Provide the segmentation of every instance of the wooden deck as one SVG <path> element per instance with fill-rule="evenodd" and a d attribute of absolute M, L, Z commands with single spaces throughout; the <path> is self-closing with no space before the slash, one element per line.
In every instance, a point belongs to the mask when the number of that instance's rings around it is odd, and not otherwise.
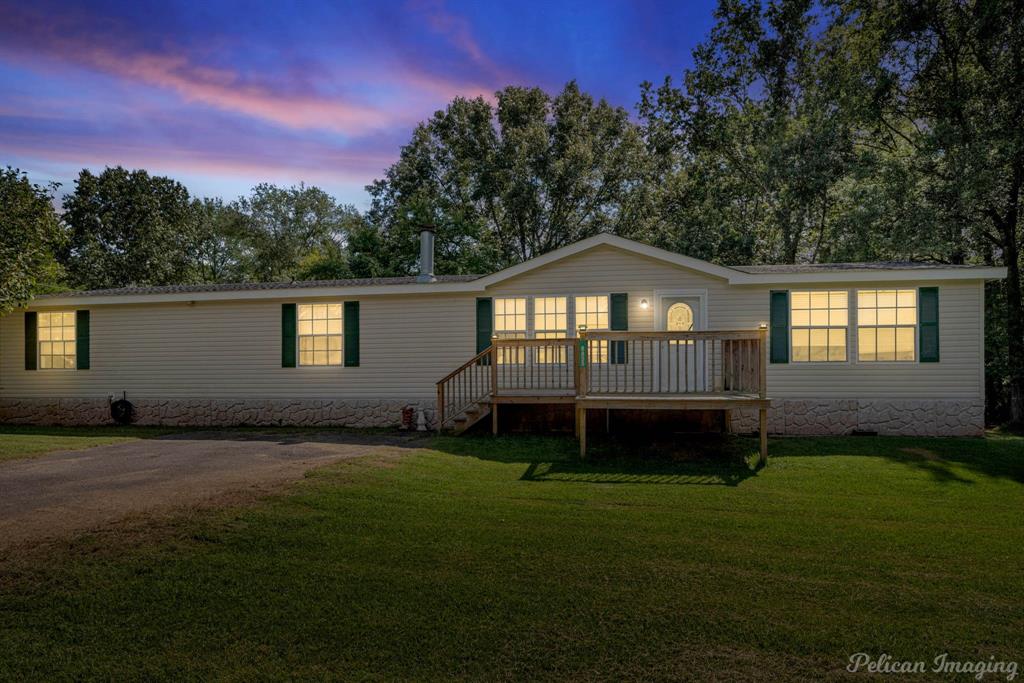
<path fill-rule="evenodd" d="M 587 409 L 678 410 L 708 410 L 757 409 L 759 414 L 760 448 L 762 462 L 767 459 L 767 410 L 770 405 L 766 383 L 766 330 L 667 332 L 589 332 L 582 330 L 578 339 L 492 339 L 492 345 L 438 382 L 438 430 L 452 424 L 460 432 L 490 414 L 493 432 L 497 434 L 499 406 L 511 404 L 574 404 L 581 457 L 586 455 L 586 427 Z"/>

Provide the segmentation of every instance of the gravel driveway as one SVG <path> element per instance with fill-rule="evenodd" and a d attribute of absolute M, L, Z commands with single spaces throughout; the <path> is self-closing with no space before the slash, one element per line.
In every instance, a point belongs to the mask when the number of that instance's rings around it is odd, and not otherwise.
<path fill-rule="evenodd" d="M 206 505 L 229 498 L 233 494 L 259 492 L 302 477 L 308 470 L 335 461 L 367 455 L 377 451 L 419 447 L 423 441 L 415 435 L 363 435 L 347 433 L 295 434 L 199 432 L 49 454 L 36 458 L 0 463 L 0 548 L 40 542 L 103 526 L 142 513 Z"/>

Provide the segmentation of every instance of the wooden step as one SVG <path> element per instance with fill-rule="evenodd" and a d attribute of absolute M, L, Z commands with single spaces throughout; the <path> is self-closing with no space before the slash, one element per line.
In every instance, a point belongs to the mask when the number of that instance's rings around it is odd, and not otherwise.
<path fill-rule="evenodd" d="M 469 408 L 461 415 L 455 418 L 452 422 L 453 431 L 456 435 L 461 434 L 490 414 L 491 408 L 488 404 L 480 405 L 479 404 L 475 407 Z"/>

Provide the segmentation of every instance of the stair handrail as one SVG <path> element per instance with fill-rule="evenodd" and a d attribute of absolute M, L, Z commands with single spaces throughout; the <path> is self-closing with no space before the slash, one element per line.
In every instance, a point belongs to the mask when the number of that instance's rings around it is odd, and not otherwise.
<path fill-rule="evenodd" d="M 479 395 L 466 400 L 463 405 L 456 407 L 450 415 L 446 415 L 445 396 L 445 385 L 471 367 L 482 364 L 483 359 L 493 354 L 493 347 L 488 347 L 438 381 L 436 382 L 437 396 L 437 430 L 441 430 L 445 424 L 455 418 L 471 405 L 490 394 L 494 390 L 489 380 L 487 384 L 487 390 Z M 491 377 L 491 373 L 487 373 L 488 381 Z"/>

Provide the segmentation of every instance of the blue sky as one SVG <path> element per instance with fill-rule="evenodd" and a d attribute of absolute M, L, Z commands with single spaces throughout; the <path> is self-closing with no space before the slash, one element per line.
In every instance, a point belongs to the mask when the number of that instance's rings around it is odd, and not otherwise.
<path fill-rule="evenodd" d="M 260 182 L 317 184 L 347 203 L 366 206 L 365 185 L 380 176 L 409 138 L 412 128 L 456 96 L 488 96 L 505 85 L 536 85 L 553 92 L 573 78 L 587 92 L 633 110 L 641 81 L 677 77 L 691 62 L 690 51 L 711 30 L 713 3 L 612 0 L 581 2 L 466 2 L 450 0 L 303 3 L 95 1 L 90 2 L 0 1 L 0 164 L 21 167 L 37 182 L 57 180 L 68 190 L 79 169 L 118 165 L 144 169 L 181 180 L 195 195 L 234 198 Z"/>

